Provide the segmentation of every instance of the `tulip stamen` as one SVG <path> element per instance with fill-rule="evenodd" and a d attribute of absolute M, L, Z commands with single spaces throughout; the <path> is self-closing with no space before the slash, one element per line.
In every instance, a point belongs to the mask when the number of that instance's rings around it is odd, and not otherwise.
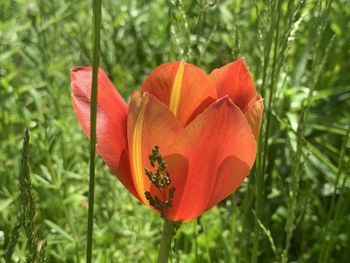
<path fill-rule="evenodd" d="M 172 200 L 174 196 L 175 189 L 176 188 L 172 187 L 167 191 L 168 186 L 171 184 L 170 175 L 167 169 L 167 165 L 165 161 L 162 157 L 159 151 L 159 146 L 155 145 L 152 149 L 152 153 L 149 156 L 150 163 L 155 172 L 153 172 L 149 169 L 145 168 L 145 173 L 152 183 L 159 191 L 162 197 L 162 201 L 157 195 L 154 196 L 148 191 L 145 192 L 145 198 L 149 201 L 150 205 L 160 212 L 161 217 L 167 218 L 167 209 L 172 206 Z"/>

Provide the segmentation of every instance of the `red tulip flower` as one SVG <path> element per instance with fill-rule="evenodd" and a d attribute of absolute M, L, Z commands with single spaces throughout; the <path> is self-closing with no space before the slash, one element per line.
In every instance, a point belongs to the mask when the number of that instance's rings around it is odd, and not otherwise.
<path fill-rule="evenodd" d="M 249 173 L 255 160 L 256 152 L 256 143 L 261 125 L 263 110 L 263 102 L 261 96 L 256 92 L 252 77 L 246 67 L 243 58 L 215 70 L 208 75 L 195 66 L 184 62 L 172 62 L 161 65 L 146 78 L 140 90 L 134 92 L 128 105 L 115 88 L 104 72 L 100 68 L 98 80 L 97 130 L 97 151 L 111 170 L 128 190 L 145 205 L 151 207 L 144 193 L 149 191 L 153 196 L 160 193 L 145 174 L 145 169 L 150 168 L 149 157 L 153 147 L 157 145 L 167 164 L 167 168 L 171 178 L 171 186 L 177 189 L 167 213 L 167 218 L 174 221 L 191 221 L 235 191 Z M 74 108 L 85 134 L 89 137 L 90 119 L 90 104 L 92 67 L 77 67 L 72 69 L 72 99 Z"/>

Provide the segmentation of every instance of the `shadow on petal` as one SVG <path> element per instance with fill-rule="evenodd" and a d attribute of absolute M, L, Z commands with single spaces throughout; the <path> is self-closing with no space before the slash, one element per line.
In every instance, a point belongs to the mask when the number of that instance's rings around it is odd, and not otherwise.
<path fill-rule="evenodd" d="M 244 162 L 234 156 L 230 156 L 223 160 L 219 167 L 217 173 L 216 180 L 217 181 L 213 182 L 214 186 L 210 199 L 205 210 L 209 209 L 224 199 L 237 190 L 237 189 L 248 175 L 250 171 L 250 167 Z"/>
<path fill-rule="evenodd" d="M 170 155 L 163 157 L 167 164 L 167 168 L 170 175 L 171 184 L 167 188 L 166 194 L 168 195 L 168 192 L 171 187 L 175 187 L 175 191 L 174 196 L 172 200 L 172 207 L 168 209 L 168 218 L 175 221 L 178 221 L 186 217 L 185 211 L 183 206 L 179 206 L 181 199 L 183 195 L 184 186 L 188 178 L 188 168 L 189 164 L 187 158 L 182 155 L 178 154 L 170 154 Z M 157 195 L 162 202 L 164 199 L 161 195 L 160 191 L 152 184 L 150 190 L 152 196 Z M 191 201 L 192 200 L 188 200 L 188 205 L 190 208 Z M 152 208 L 155 212 L 159 213 L 159 212 Z"/>

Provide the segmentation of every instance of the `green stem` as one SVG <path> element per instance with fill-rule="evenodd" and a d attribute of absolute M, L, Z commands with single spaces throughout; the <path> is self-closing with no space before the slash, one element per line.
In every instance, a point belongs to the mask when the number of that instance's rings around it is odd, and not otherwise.
<path fill-rule="evenodd" d="M 174 237 L 179 226 L 179 222 L 175 222 L 165 219 L 164 222 L 162 235 L 162 239 L 160 244 L 160 248 L 158 256 L 157 263 L 167 263 L 170 254 L 171 244 Z"/>
<path fill-rule="evenodd" d="M 256 219 L 254 223 L 254 229 L 255 237 L 253 241 L 253 249 L 251 257 L 251 263 L 255 263 L 258 262 L 260 229 L 257 219 L 261 219 L 261 213 L 264 199 L 263 192 L 265 176 L 265 171 L 268 153 L 268 141 L 270 130 L 271 115 L 275 90 L 275 84 L 276 50 L 278 46 L 278 39 L 279 35 L 278 26 L 278 22 L 280 18 L 280 5 L 281 1 L 272 1 L 269 7 L 271 19 L 269 24 L 266 27 L 266 37 L 264 45 L 263 78 L 261 93 L 264 98 L 265 94 L 265 89 L 270 65 L 269 62 L 271 55 L 271 51 L 273 51 L 273 61 L 270 78 L 270 89 L 268 95 L 268 108 L 266 109 L 267 115 L 264 122 L 265 124 L 264 134 L 260 136 L 263 138 L 258 143 L 258 147 L 257 166 L 255 174 L 256 179 L 255 194 L 255 207 Z"/>
<path fill-rule="evenodd" d="M 94 197 L 95 187 L 95 166 L 96 144 L 96 130 L 97 96 L 97 91 L 98 73 L 99 63 L 100 41 L 101 12 L 101 0 L 93 0 L 93 18 L 94 30 L 93 39 L 94 43 L 93 56 L 93 63 L 92 82 L 91 93 L 90 116 L 90 157 L 89 178 L 88 215 L 87 239 L 86 258 L 86 263 L 91 263 L 92 255 L 92 248 L 93 226 Z"/>
<path fill-rule="evenodd" d="M 344 161 L 346 154 L 346 147 L 350 133 L 350 124 L 347 129 L 346 133 L 344 137 L 338 161 L 336 181 L 335 181 L 331 203 L 329 211 L 327 217 L 325 227 L 323 230 L 323 239 L 321 247 L 321 252 L 319 255 L 319 262 L 329 262 L 329 256 L 333 246 L 334 236 L 336 233 L 335 231 L 331 231 L 331 225 L 332 221 L 337 222 L 339 215 L 339 207 L 343 200 L 344 188 L 345 183 L 346 179 L 346 175 L 344 178 L 342 184 L 339 189 L 338 185 L 341 178 L 340 178 L 343 172 L 344 166 Z M 340 197 L 336 202 L 337 190 L 340 194 Z"/>

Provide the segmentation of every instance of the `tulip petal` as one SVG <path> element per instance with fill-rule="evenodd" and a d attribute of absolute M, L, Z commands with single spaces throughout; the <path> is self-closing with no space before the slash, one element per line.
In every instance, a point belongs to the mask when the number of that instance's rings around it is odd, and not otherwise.
<path fill-rule="evenodd" d="M 141 89 L 143 92 L 147 92 L 155 96 L 162 102 L 167 105 L 172 112 L 180 121 L 183 126 L 185 126 L 199 113 L 209 106 L 216 99 L 216 91 L 213 85 L 210 84 L 210 81 L 205 73 L 200 69 L 193 65 L 182 62 L 171 62 L 162 65 L 155 69 L 146 79 Z"/>
<path fill-rule="evenodd" d="M 145 174 L 145 168 L 151 168 L 150 162 L 148 156 L 151 154 L 153 146 L 158 145 L 163 156 L 168 154 L 170 150 L 169 146 L 173 141 L 174 139 L 183 129 L 180 123 L 171 112 L 166 105 L 150 94 L 138 92 L 135 92 L 132 97 L 130 103 L 128 119 L 128 141 L 130 150 L 129 154 L 132 165 L 131 170 L 134 183 L 136 187 L 136 190 L 142 202 L 148 206 L 149 206 L 149 202 L 145 197 L 145 192 L 149 191 L 153 194 L 157 194 L 156 189 L 152 189 L 151 183 L 149 179 Z"/>
<path fill-rule="evenodd" d="M 176 188 L 172 206 L 168 211 L 168 218 L 177 221 L 188 221 L 193 220 L 213 205 L 220 201 L 235 190 L 248 174 L 254 162 L 256 150 L 255 140 L 247 120 L 239 108 L 227 97 L 220 99 L 200 114 L 185 129 L 166 105 L 150 94 L 142 94 L 136 91 L 131 98 L 128 120 L 128 137 L 134 184 L 142 202 L 150 207 L 149 202 L 145 197 L 145 192 L 149 191 L 154 196 L 158 196 L 161 201 L 163 200 L 158 189 L 153 185 L 145 174 L 144 168 L 151 168 L 148 158 L 153 146 L 158 145 L 161 153 L 167 163 L 171 181 L 170 187 Z"/>
<path fill-rule="evenodd" d="M 249 173 L 251 168 L 248 164 L 244 162 L 235 156 L 232 155 L 223 160 L 218 169 L 215 185 L 212 194 L 205 210 L 207 210 L 214 206 L 234 192 L 241 184 L 245 178 Z"/>
<path fill-rule="evenodd" d="M 218 100 L 194 119 L 177 138 L 171 148 L 188 161 L 188 172 L 181 176 L 173 177 L 172 182 L 176 189 L 173 206 L 169 211 L 169 218 L 176 221 L 189 221 L 194 219 L 214 204 L 218 202 L 234 191 L 248 174 L 250 169 L 254 163 L 256 151 L 256 143 L 250 127 L 242 111 L 226 96 Z"/>
<path fill-rule="evenodd" d="M 257 97 L 252 99 L 248 106 L 248 109 L 245 115 L 251 128 L 256 140 L 258 140 L 260 130 L 262 121 L 264 107 L 263 100 L 261 96 L 262 95 L 257 95 Z"/>
<path fill-rule="evenodd" d="M 111 170 L 118 178 L 128 190 L 138 198 L 133 182 L 130 175 L 129 158 L 128 158 L 126 126 L 127 124 L 127 116 L 128 108 L 125 102 L 106 75 L 101 68 L 99 69 L 98 76 L 98 91 L 97 114 L 97 122 L 96 126 L 97 140 L 96 150 Z M 71 93 L 73 105 L 81 126 L 88 138 L 90 133 L 90 112 L 92 69 L 91 67 L 77 67 L 72 69 L 71 76 Z"/>
<path fill-rule="evenodd" d="M 242 58 L 213 71 L 209 76 L 209 78 L 214 85 L 217 92 L 218 98 L 228 95 L 233 102 L 244 112 L 246 112 L 248 104 L 252 98 L 256 97 L 256 92 L 253 80 L 246 66 L 243 58 Z"/>

